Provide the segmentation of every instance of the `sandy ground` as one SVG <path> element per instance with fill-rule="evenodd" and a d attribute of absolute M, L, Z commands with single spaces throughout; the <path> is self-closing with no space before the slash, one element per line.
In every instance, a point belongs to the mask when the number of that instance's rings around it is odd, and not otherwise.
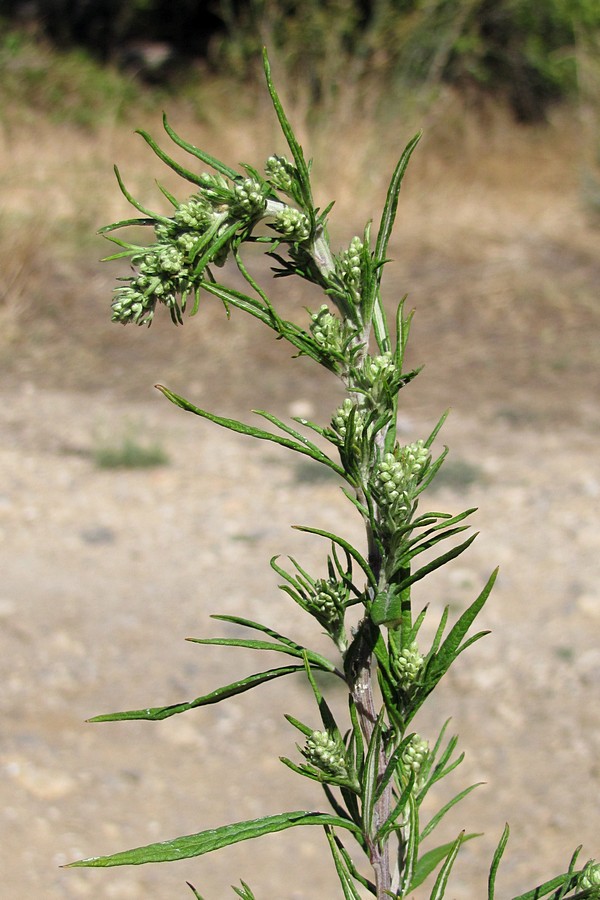
<path fill-rule="evenodd" d="M 51 274 L 63 286 L 68 316 L 39 320 L 2 350 L 0 508 L 0 652 L 2 728 L 0 739 L 1 894 L 7 900 L 97 898 L 170 898 L 189 896 L 186 879 L 208 898 L 231 896 L 229 885 L 244 877 L 260 899 L 339 896 L 321 832 L 298 829 L 180 864 L 104 871 L 63 870 L 61 864 L 276 811 L 323 806 L 315 785 L 298 779 L 278 762 L 278 755 L 295 756 L 296 734 L 282 717 L 285 711 L 311 723 L 315 717 L 304 685 L 282 680 L 234 700 L 158 723 L 83 724 L 96 713 L 188 700 L 265 663 L 246 651 L 218 651 L 183 642 L 185 637 L 223 634 L 212 612 L 252 616 L 324 650 L 323 639 L 278 590 L 267 560 L 288 552 L 318 572 L 327 549 L 319 540 L 288 530 L 291 523 L 316 525 L 361 540 L 359 524 L 335 482 L 317 480 L 302 462 L 269 445 L 256 445 L 178 411 L 151 389 L 161 381 L 207 409 L 248 417 L 250 406 L 325 420 L 340 400 L 338 388 L 238 316 L 229 321 L 211 305 L 180 331 L 160 321 L 148 333 L 109 325 L 105 311 L 112 275 L 90 264 L 88 269 Z M 481 533 L 473 548 L 415 596 L 430 607 L 427 635 L 446 602 L 455 616 L 474 598 L 497 563 L 502 575 L 480 623 L 493 633 L 462 656 L 417 724 L 424 736 L 432 739 L 448 716 L 467 757 L 436 802 L 474 782 L 486 782 L 447 818 L 444 840 L 465 829 L 486 834 L 464 847 L 447 897 L 472 900 L 485 896 L 488 864 L 506 820 L 513 829 L 497 893 L 508 898 L 565 869 L 574 846 L 583 842 L 582 859 L 600 855 L 600 662 L 598 397 L 597 232 L 584 226 L 571 197 L 546 220 L 547 198 L 539 195 L 537 208 L 489 209 L 475 225 L 461 223 L 458 193 L 441 204 L 464 231 L 464 253 L 427 244 L 427 207 L 419 234 L 394 248 L 398 263 L 390 297 L 409 289 L 417 310 L 413 355 L 428 368 L 408 391 L 400 425 L 406 441 L 426 435 L 445 406 L 454 407 L 442 437 L 451 448 L 448 476 L 429 502 L 450 511 L 478 505 L 474 525 Z M 117 442 L 131 429 L 138 438 L 159 441 L 171 463 L 152 470 L 99 470 L 92 453 L 101 441 Z M 289 290 L 296 308 L 309 301 Z"/>

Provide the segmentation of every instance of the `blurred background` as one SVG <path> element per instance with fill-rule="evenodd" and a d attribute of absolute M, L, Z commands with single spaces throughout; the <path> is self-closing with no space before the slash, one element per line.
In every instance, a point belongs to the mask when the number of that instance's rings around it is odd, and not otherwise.
<path fill-rule="evenodd" d="M 165 209 L 156 178 L 183 201 L 190 192 L 133 132 L 143 127 L 171 152 L 161 121 L 163 109 L 178 134 L 234 167 L 286 151 L 262 82 L 261 51 L 267 45 L 276 83 L 313 167 L 318 205 L 335 200 L 330 231 L 335 251 L 379 216 L 390 174 L 406 142 L 421 127 L 425 134 L 406 175 L 384 288 L 391 309 L 406 292 L 416 311 L 410 362 L 427 367 L 403 398 L 401 430 L 407 441 L 428 433 L 444 407 L 453 407 L 444 438 L 453 450 L 434 505 L 453 510 L 479 504 L 477 549 L 428 600 L 461 611 L 498 561 L 503 570 L 487 621 L 495 635 L 473 649 L 473 668 L 459 665 L 421 728 L 431 738 L 449 713 L 467 754 L 455 791 L 469 781 L 487 781 L 448 827 L 449 840 L 461 826 L 487 835 L 469 844 L 451 896 L 459 900 L 483 895 L 488 863 L 506 818 L 514 828 L 503 885 L 514 894 L 563 869 L 576 843 L 598 857 L 600 726 L 597 697 L 600 680 L 597 513 L 600 365 L 600 7 L 596 0 L 179 0 L 0 1 L 0 553 L 0 666 L 5 726 L 0 741 L 3 888 L 11 899 L 186 897 L 186 877 L 207 897 L 223 897 L 239 872 L 263 898 L 336 895 L 320 835 L 284 835 L 168 871 L 64 872 L 57 866 L 79 856 L 109 852 L 284 808 L 308 808 L 321 802 L 309 785 L 293 786 L 276 756 L 296 753 L 282 711 L 309 718 L 309 700 L 298 686 L 295 706 L 271 685 L 258 696 L 158 725 L 82 726 L 83 719 L 98 712 L 185 700 L 239 675 L 237 660 L 181 643 L 184 636 L 221 633 L 206 617 L 215 610 L 262 619 L 265 596 L 282 630 L 309 641 L 320 640 L 279 595 L 266 563 L 272 554 L 291 552 L 319 571 L 324 549 L 289 533 L 291 520 L 344 531 L 349 516 L 338 491 L 292 461 L 218 433 L 166 405 L 151 387 L 159 381 L 205 408 L 247 419 L 251 407 L 326 422 L 341 398 L 338 387 L 238 313 L 230 317 L 208 296 L 196 317 L 177 330 L 160 310 L 150 331 L 110 324 L 110 294 L 124 264 L 98 262 L 112 248 L 96 236 L 98 227 L 131 215 L 112 173 L 116 162 L 133 196 L 154 209 Z M 287 280 L 272 287 L 287 317 L 303 322 L 323 298 Z M 256 272 L 268 284 L 268 264 L 249 253 Z"/>

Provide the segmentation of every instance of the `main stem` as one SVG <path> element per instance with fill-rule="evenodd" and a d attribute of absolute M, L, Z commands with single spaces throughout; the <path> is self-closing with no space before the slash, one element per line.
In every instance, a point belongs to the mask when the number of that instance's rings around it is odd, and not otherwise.
<path fill-rule="evenodd" d="M 359 718 L 360 725 L 367 745 L 371 743 L 378 716 L 375 700 L 373 681 L 375 660 L 374 647 L 380 633 L 368 615 L 360 623 L 350 653 L 346 668 L 352 696 Z M 371 831 L 364 835 L 375 877 L 377 900 L 388 900 L 391 887 L 390 856 L 389 840 L 385 840 L 382 844 L 374 840 L 374 835 L 389 816 L 392 800 L 392 785 L 390 781 L 374 807 Z M 369 563 L 377 580 L 381 572 L 382 560 L 374 541 L 370 527 L 366 525 L 369 548 Z M 382 740 L 377 765 L 377 781 L 381 779 L 388 762 L 385 745 Z"/>
<path fill-rule="evenodd" d="M 367 615 L 360 624 L 346 663 L 346 670 L 351 693 L 359 718 L 360 725 L 367 745 L 372 741 L 374 728 L 378 718 L 373 687 L 374 646 L 380 632 Z M 390 856 L 388 838 L 381 844 L 373 839 L 379 828 L 388 818 L 392 801 L 392 785 L 390 781 L 375 805 L 371 833 L 364 835 L 374 873 L 378 900 L 388 900 L 391 887 Z M 327 237 L 323 229 L 319 228 L 312 243 L 311 256 L 326 284 L 331 273 L 335 271 L 335 265 Z M 369 563 L 377 581 L 379 581 L 383 561 L 376 545 L 370 524 L 366 522 L 369 553 Z M 388 763 L 385 745 L 382 741 L 377 766 L 377 780 L 381 779 Z M 371 322 L 363 323 L 361 339 L 363 346 L 363 356 L 367 351 Z M 387 429 L 383 428 L 376 436 L 376 443 L 382 453 Z M 377 308 L 377 314 L 381 316 L 381 311 Z M 344 317 L 346 310 L 340 310 Z"/>

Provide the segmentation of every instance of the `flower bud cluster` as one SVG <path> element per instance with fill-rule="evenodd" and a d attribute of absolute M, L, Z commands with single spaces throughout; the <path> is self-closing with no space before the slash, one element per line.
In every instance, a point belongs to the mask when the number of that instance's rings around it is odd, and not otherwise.
<path fill-rule="evenodd" d="M 348 598 L 348 587 L 342 582 L 331 579 L 318 579 L 314 586 L 314 593 L 310 601 L 310 607 L 311 611 L 323 626 L 329 631 L 336 631 L 343 620 L 346 602 Z"/>
<path fill-rule="evenodd" d="M 402 761 L 405 768 L 411 769 L 417 777 L 429 753 L 429 747 L 428 742 L 415 734 L 404 750 L 402 756 Z"/>
<path fill-rule="evenodd" d="M 286 206 L 276 215 L 273 224 L 273 228 L 285 238 L 296 243 L 304 241 L 310 237 L 311 231 L 310 222 L 307 216 L 302 212 L 292 207 Z"/>
<path fill-rule="evenodd" d="M 251 218 L 259 216 L 263 213 L 266 207 L 266 191 L 265 187 L 255 180 L 251 178 L 247 178 L 234 183 L 232 194 L 231 208 L 234 213 L 240 213 Z"/>
<path fill-rule="evenodd" d="M 392 353 L 388 351 L 380 355 L 374 356 L 366 356 L 360 369 L 356 371 L 355 378 L 356 387 L 365 395 L 365 404 L 372 409 L 381 410 L 388 408 L 390 397 L 395 396 L 398 389 L 398 374 L 395 361 Z"/>
<path fill-rule="evenodd" d="M 317 312 L 311 315 L 311 319 L 310 330 L 316 342 L 323 347 L 336 353 L 342 353 L 344 349 L 345 337 L 343 323 L 339 318 L 331 313 L 328 306 L 323 304 Z"/>
<path fill-rule="evenodd" d="M 355 236 L 351 241 L 347 250 L 342 250 L 337 258 L 336 273 L 341 282 L 352 298 L 355 304 L 359 304 L 361 298 L 362 284 L 362 255 L 364 248 L 363 242 L 360 238 Z"/>
<path fill-rule="evenodd" d="M 423 445 L 423 441 L 418 441 L 400 448 L 396 447 L 394 452 L 385 454 L 376 468 L 373 486 L 380 506 L 383 512 L 389 514 L 393 518 L 402 517 L 410 511 L 411 497 L 420 475 L 426 465 L 429 458 L 429 450 Z"/>
<path fill-rule="evenodd" d="M 333 777 L 348 778 L 348 771 L 344 748 L 340 740 L 336 738 L 327 731 L 313 731 L 301 752 L 310 763 L 324 773 Z"/>
<path fill-rule="evenodd" d="M 112 319 L 123 323 L 150 324 L 158 301 L 169 307 L 174 322 L 180 321 L 187 296 L 198 288 L 203 273 L 196 271 L 196 258 L 206 233 L 213 228 L 215 241 L 238 220 L 241 227 L 260 217 L 266 209 L 268 186 L 250 178 L 240 179 L 230 184 L 223 176 L 204 173 L 200 177 L 199 191 L 177 207 L 171 219 L 157 218 L 154 227 L 156 243 L 132 254 L 132 262 L 138 273 L 126 280 L 127 284 L 117 288 L 112 306 Z M 230 249 L 228 242 L 214 253 L 212 261 L 219 266 L 224 262 Z"/>
<path fill-rule="evenodd" d="M 126 280 L 128 284 L 117 287 L 112 304 L 112 320 L 126 323 L 145 324 L 150 325 L 153 318 L 156 304 L 159 300 L 170 310 L 174 321 L 179 321 L 181 314 L 177 297 L 182 295 L 185 306 L 185 296 L 191 290 L 188 268 L 185 261 L 185 255 L 178 247 L 171 244 L 157 244 L 132 257 L 132 264 L 138 268 L 138 274 Z"/>
<path fill-rule="evenodd" d="M 346 398 L 341 406 L 334 412 L 331 422 L 331 436 L 337 444 L 343 445 L 346 439 L 350 417 L 354 411 L 354 437 L 359 440 L 364 432 L 365 422 L 364 414 L 360 406 L 350 398 Z"/>
<path fill-rule="evenodd" d="M 584 890 L 593 888 L 597 888 L 596 892 L 589 895 L 594 898 L 600 898 L 600 865 L 593 860 L 592 860 L 586 864 L 579 878 L 577 886 L 580 889 Z"/>
<path fill-rule="evenodd" d="M 391 660 L 394 674 L 399 688 L 404 691 L 409 691 L 418 679 L 422 669 L 424 661 L 418 649 L 417 643 L 413 643 L 393 655 Z"/>
<path fill-rule="evenodd" d="M 275 189 L 279 190 L 289 195 L 291 192 L 296 175 L 296 167 L 283 156 L 273 155 L 267 159 L 265 166 L 266 177 Z"/>

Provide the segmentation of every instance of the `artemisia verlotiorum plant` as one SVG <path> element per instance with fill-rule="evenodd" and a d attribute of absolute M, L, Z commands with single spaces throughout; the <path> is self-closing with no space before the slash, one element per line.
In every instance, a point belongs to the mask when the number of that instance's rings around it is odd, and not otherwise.
<path fill-rule="evenodd" d="M 420 511 L 419 500 L 443 464 L 445 451 L 435 458 L 431 450 L 444 416 L 425 439 L 404 445 L 397 440 L 398 394 L 418 373 L 403 366 L 411 318 L 401 302 L 390 324 L 381 298 L 381 283 L 402 180 L 420 135 L 409 141 L 393 173 L 377 234 L 369 226 L 338 254 L 332 253 L 326 227 L 331 205 L 322 211 L 314 207 L 309 167 L 276 93 L 265 56 L 266 83 L 292 158 L 271 155 L 261 172 L 246 164 L 241 173 L 186 142 L 164 121 L 168 138 L 212 172 L 191 172 L 168 156 L 145 131 L 140 133 L 157 157 L 195 187 L 183 203 L 162 187 L 171 215 L 152 213 L 130 195 L 116 171 L 121 190 L 140 215 L 102 229 L 120 249 L 109 259 L 128 258 L 134 270 L 114 292 L 113 321 L 150 325 L 158 305 L 166 306 L 174 323 L 182 323 L 185 310 L 197 313 L 203 293 L 250 314 L 342 381 L 347 395 L 326 426 L 299 417 L 286 423 L 267 412 L 259 412 L 266 428 L 249 425 L 198 408 L 165 387 L 158 388 L 175 405 L 233 431 L 281 445 L 332 470 L 344 481 L 344 494 L 366 526 L 365 549 L 356 548 L 342 536 L 309 526 L 301 529 L 327 541 L 330 549 L 321 574 L 310 574 L 292 558 L 287 565 L 271 560 L 283 590 L 330 636 L 336 652 L 333 661 L 266 625 L 235 616 L 215 616 L 246 630 L 247 637 L 197 640 L 204 643 L 283 653 L 290 663 L 254 674 L 186 703 L 98 716 L 90 721 L 159 720 L 231 697 L 288 674 L 303 671 L 313 691 L 320 727 L 287 717 L 304 742 L 297 760 L 281 760 L 293 771 L 320 785 L 329 811 L 287 811 L 77 863 L 73 866 L 114 866 L 186 859 L 269 833 L 300 826 L 321 826 L 339 879 L 341 896 L 353 900 L 371 894 L 379 899 L 407 897 L 428 880 L 430 900 L 443 898 L 458 851 L 473 835 L 460 833 L 453 842 L 436 846 L 431 839 L 438 823 L 474 786 L 462 790 L 424 823 L 419 812 L 431 788 L 459 765 L 455 737 L 446 738 L 446 724 L 431 745 L 411 728 L 415 715 L 459 655 L 487 632 L 468 633 L 493 588 L 495 572 L 474 601 L 453 624 L 445 608 L 430 646 L 424 646 L 420 632 L 427 610 L 413 610 L 411 586 L 466 551 L 475 536 L 464 536 L 471 509 L 455 514 Z M 275 277 L 300 277 L 322 288 L 326 302 L 301 327 L 285 319 L 247 269 L 241 251 L 245 243 L 259 244 L 276 263 Z M 600 898 L 600 865 L 576 869 L 577 851 L 564 873 L 513 899 Z M 347 688 L 348 718 L 338 722 L 327 702 L 327 678 Z M 247 294 L 218 281 L 214 270 L 232 259 L 248 286 Z M 147 245 L 131 244 L 113 235 L 123 226 L 146 226 L 154 239 Z M 487 896 L 494 899 L 496 874 L 508 837 L 506 826 L 491 864 Z M 255 895 L 244 882 L 234 893 L 248 900 Z M 364 855 L 364 868 L 355 863 L 357 846 Z M 254 234 L 259 222 L 268 225 L 267 233 Z"/>

